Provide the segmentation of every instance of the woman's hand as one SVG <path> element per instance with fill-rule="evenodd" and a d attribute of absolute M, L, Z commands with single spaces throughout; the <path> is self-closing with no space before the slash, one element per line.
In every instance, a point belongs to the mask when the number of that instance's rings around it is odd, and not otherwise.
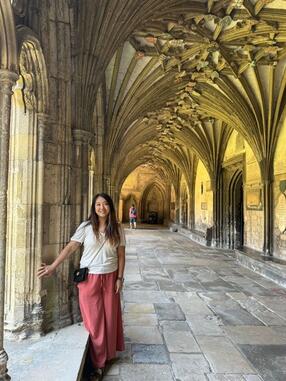
<path fill-rule="evenodd" d="M 52 265 L 47 265 L 44 263 L 42 263 L 40 268 L 38 269 L 37 276 L 40 278 L 44 277 L 48 277 L 52 275 L 55 269 Z"/>
<path fill-rule="evenodd" d="M 123 284 L 123 280 L 121 279 L 117 279 L 116 281 L 115 288 L 115 292 L 116 294 L 122 290 Z"/>

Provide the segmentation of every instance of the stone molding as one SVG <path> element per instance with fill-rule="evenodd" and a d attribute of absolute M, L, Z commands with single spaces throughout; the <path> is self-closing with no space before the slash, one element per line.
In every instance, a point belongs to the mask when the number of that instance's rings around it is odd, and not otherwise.
<path fill-rule="evenodd" d="M 93 135 L 91 132 L 79 129 L 74 129 L 72 130 L 72 134 L 73 142 L 76 144 L 89 144 L 94 137 L 94 133 Z"/>

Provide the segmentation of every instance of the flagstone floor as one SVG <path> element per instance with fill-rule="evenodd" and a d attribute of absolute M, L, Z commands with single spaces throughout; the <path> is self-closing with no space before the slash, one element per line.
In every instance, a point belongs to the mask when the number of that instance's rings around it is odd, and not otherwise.
<path fill-rule="evenodd" d="M 277 381 L 286 381 L 286 290 L 266 279 L 237 264 L 232 253 L 203 247 L 178 234 L 163 230 L 126 230 L 127 240 L 127 255 L 123 301 L 126 350 L 110 368 L 104 378 L 105 381 Z"/>

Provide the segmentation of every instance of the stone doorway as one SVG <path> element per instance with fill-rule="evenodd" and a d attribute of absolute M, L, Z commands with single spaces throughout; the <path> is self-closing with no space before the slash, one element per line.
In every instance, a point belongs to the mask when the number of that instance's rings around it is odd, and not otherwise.
<path fill-rule="evenodd" d="M 242 247 L 244 243 L 244 211 L 243 188 L 243 156 L 239 156 L 235 159 L 228 163 L 225 163 L 222 177 L 223 181 L 222 193 L 223 207 L 223 224 L 222 228 L 223 246 L 227 248 L 233 249 Z"/>

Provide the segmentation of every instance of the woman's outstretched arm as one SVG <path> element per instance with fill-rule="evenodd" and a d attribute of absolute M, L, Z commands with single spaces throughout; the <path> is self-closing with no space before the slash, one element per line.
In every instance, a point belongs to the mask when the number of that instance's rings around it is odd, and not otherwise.
<path fill-rule="evenodd" d="M 123 279 L 125 264 L 125 246 L 119 246 L 117 250 L 118 256 L 118 276 L 115 287 L 115 292 L 117 293 L 122 289 L 123 283 Z"/>
<path fill-rule="evenodd" d="M 62 262 L 80 247 L 82 245 L 78 242 L 74 241 L 70 241 L 62 250 L 59 255 L 53 262 L 52 264 L 48 265 L 44 263 L 43 262 L 41 266 L 38 270 L 37 275 L 39 278 L 44 277 L 49 277 Z"/>

